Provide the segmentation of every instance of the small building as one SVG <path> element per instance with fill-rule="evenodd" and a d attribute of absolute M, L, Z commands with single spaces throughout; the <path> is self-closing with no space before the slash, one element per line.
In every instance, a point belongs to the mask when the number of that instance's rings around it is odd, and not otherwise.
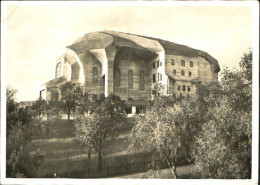
<path fill-rule="evenodd" d="M 49 101 L 58 98 L 60 85 L 68 81 L 79 83 L 84 87 L 85 91 L 95 99 L 101 94 L 107 95 L 111 93 L 120 96 L 130 107 L 133 114 L 137 111 L 142 111 L 142 107 L 152 99 L 152 86 L 156 83 L 160 83 L 166 87 L 165 94 L 176 97 L 189 97 L 194 95 L 197 83 L 206 84 L 218 80 L 218 74 L 220 68 L 217 60 L 205 52 L 164 40 L 126 33 L 104 30 L 106 31 L 87 33 L 66 48 L 64 55 L 57 60 L 56 67 L 55 79 L 43 84 L 40 90 L 40 96 Z"/>

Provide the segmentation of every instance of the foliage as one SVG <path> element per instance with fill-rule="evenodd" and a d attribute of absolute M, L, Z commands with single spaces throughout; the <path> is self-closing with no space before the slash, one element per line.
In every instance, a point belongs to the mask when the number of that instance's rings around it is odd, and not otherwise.
<path fill-rule="evenodd" d="M 79 84 L 70 82 L 67 82 L 61 86 L 61 105 L 63 109 L 66 113 L 68 116 L 68 120 L 70 120 L 70 115 L 71 117 L 72 112 L 74 112 L 76 108 L 78 101 L 79 103 L 81 99 L 82 100 L 83 95 L 83 91 Z"/>
<path fill-rule="evenodd" d="M 251 69 L 252 63 L 252 53 L 251 51 L 247 54 L 245 54 L 240 63 L 241 69 L 239 70 L 235 69 L 235 70 L 224 69 L 221 75 L 221 82 L 217 85 L 212 85 L 207 88 L 207 95 L 203 99 L 207 105 L 208 109 L 205 115 L 205 122 L 203 125 L 201 134 L 197 137 L 194 152 L 196 167 L 196 178 L 250 178 L 251 170 L 251 146 L 252 142 L 251 129 L 252 82 L 252 73 Z"/>
<path fill-rule="evenodd" d="M 195 114 L 192 114 L 196 105 L 195 100 L 191 100 L 185 99 L 176 100 L 171 97 L 161 96 L 156 98 L 154 102 L 148 107 L 145 115 L 139 115 L 136 119 L 136 123 L 129 135 L 129 149 L 136 151 L 141 150 L 145 150 L 152 153 L 153 159 L 151 169 L 149 173 L 160 168 L 160 164 L 166 163 L 172 170 L 173 178 L 178 178 L 178 175 L 176 171 L 176 165 L 181 157 L 185 156 L 187 160 L 191 160 L 190 156 L 192 152 L 190 150 L 194 136 L 197 132 L 196 128 L 197 124 L 193 123 L 199 118 L 196 118 Z"/>
<path fill-rule="evenodd" d="M 40 98 L 36 100 L 31 109 L 33 113 L 37 119 L 34 121 L 37 126 L 38 124 L 38 128 L 37 133 L 42 135 L 48 136 L 53 133 L 55 133 L 54 126 L 55 123 L 61 118 L 60 103 L 57 101 L 52 101 L 48 102 L 45 100 L 41 98 Z"/>
<path fill-rule="evenodd" d="M 122 101 L 121 101 L 119 97 L 112 95 L 110 95 L 102 101 L 97 101 L 98 105 L 94 111 L 89 116 L 79 115 L 74 123 L 76 132 L 75 135 L 75 140 L 84 146 L 88 151 L 93 150 L 98 153 L 98 167 L 101 171 L 101 160 L 103 153 L 102 149 L 106 143 L 113 135 L 115 125 L 115 121 L 125 118 L 124 109 L 124 105 Z"/>
<path fill-rule="evenodd" d="M 18 104 L 15 101 L 14 97 L 16 91 L 7 87 L 7 118 L 6 123 L 7 127 L 6 134 L 6 177 L 29 177 L 34 175 L 36 169 L 40 164 L 41 158 L 38 154 L 33 155 L 29 154 L 29 147 L 33 133 L 34 133 L 32 122 L 32 115 L 31 111 L 27 108 L 18 108 Z"/>

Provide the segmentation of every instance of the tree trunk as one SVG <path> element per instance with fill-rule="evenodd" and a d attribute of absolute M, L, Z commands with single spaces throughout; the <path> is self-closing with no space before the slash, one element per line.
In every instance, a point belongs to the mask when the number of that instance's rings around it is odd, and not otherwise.
<path fill-rule="evenodd" d="M 100 172 L 102 168 L 102 149 L 99 149 L 98 154 L 98 171 Z"/>
<path fill-rule="evenodd" d="M 68 113 L 68 121 L 70 121 L 70 113 Z"/>
<path fill-rule="evenodd" d="M 91 150 L 88 150 L 88 178 L 90 176 L 91 166 Z"/>
<path fill-rule="evenodd" d="M 171 168 L 174 180 L 175 179 L 179 178 L 178 177 L 178 176 L 175 165 L 174 164 Z"/>

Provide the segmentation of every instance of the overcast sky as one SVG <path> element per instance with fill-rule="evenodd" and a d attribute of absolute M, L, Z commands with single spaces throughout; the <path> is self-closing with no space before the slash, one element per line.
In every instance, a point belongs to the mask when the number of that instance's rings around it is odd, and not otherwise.
<path fill-rule="evenodd" d="M 212 56 L 218 60 L 221 68 L 225 66 L 232 67 L 237 67 L 241 57 L 246 50 L 252 46 L 252 7 L 248 6 L 155 6 L 105 6 L 101 7 L 77 6 L 30 6 L 8 6 L 7 32 L 7 73 L 6 84 L 18 90 L 17 101 L 26 101 L 38 99 L 39 93 L 39 87 L 45 82 L 54 78 L 56 59 L 63 54 L 65 47 L 84 34 L 89 32 L 100 31 L 107 29 L 131 33 L 159 38 L 185 45 L 208 52 Z"/>

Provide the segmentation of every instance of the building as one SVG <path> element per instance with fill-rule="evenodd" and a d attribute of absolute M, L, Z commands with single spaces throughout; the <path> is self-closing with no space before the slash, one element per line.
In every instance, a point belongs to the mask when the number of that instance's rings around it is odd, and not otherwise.
<path fill-rule="evenodd" d="M 166 86 L 166 94 L 176 97 L 183 96 L 183 97 L 192 96 L 195 92 L 195 87 L 196 83 L 206 84 L 218 80 L 218 74 L 220 68 L 217 60 L 205 52 L 185 46 L 159 39 L 136 35 L 132 34 L 105 30 L 104 31 L 88 33 L 74 42 L 72 45 L 67 46 L 64 56 L 60 57 L 57 61 L 55 79 L 54 79 L 42 85 L 39 95 L 47 100 L 57 99 L 59 95 L 58 91 L 60 85 L 68 81 L 79 83 L 84 87 L 85 91 L 95 99 L 104 92 L 105 96 L 111 93 L 120 96 L 131 108 L 134 114 L 152 98 L 152 85 L 158 82 Z"/>

